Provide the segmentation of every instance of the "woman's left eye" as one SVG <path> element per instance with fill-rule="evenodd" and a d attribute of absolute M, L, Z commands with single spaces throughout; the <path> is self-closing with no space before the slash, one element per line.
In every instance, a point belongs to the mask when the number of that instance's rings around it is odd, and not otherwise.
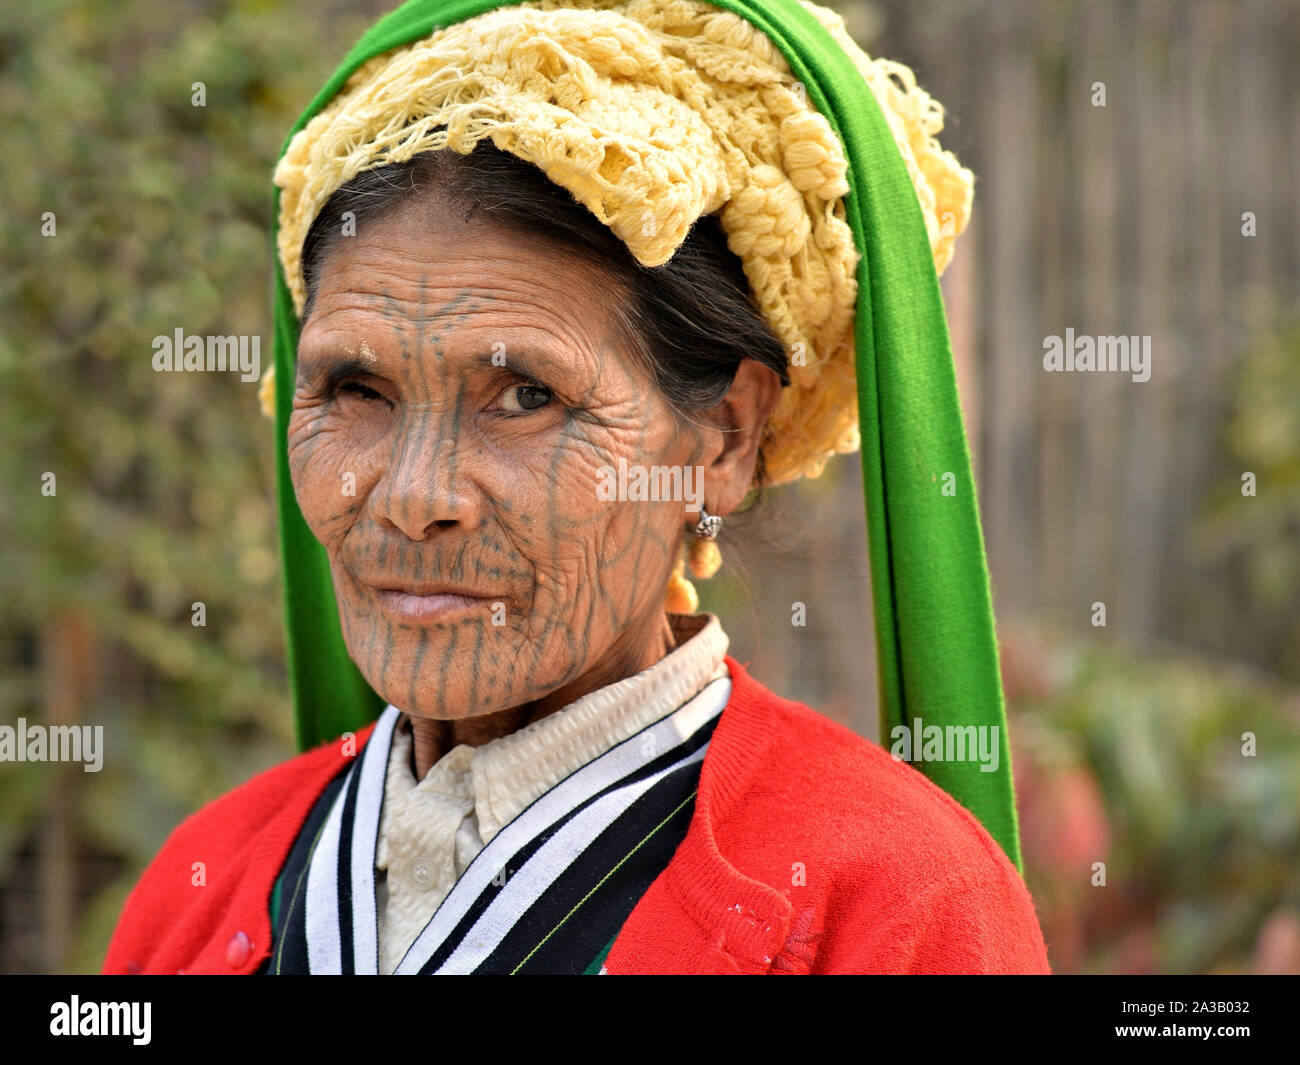
<path fill-rule="evenodd" d="M 539 409 L 549 403 L 552 398 L 552 394 L 550 390 L 542 386 L 536 385 L 516 385 L 508 388 L 501 394 L 501 405 L 505 410 L 518 413 L 531 411 Z"/>
<path fill-rule="evenodd" d="M 366 400 L 383 399 L 384 397 L 377 391 L 357 381 L 346 381 L 339 386 L 338 390 L 353 393 Z"/>

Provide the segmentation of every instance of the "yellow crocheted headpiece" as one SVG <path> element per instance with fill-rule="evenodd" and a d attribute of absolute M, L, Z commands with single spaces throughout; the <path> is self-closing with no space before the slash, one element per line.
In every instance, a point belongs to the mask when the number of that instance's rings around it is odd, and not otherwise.
<path fill-rule="evenodd" d="M 333 100 L 293 138 L 274 175 L 281 190 L 278 254 L 299 317 L 306 301 L 300 254 L 310 225 L 333 193 L 360 172 L 445 147 L 465 154 L 482 138 L 537 166 L 609 227 L 646 267 L 668 262 L 699 217 L 715 212 L 747 276 L 755 303 L 788 353 L 791 380 L 769 422 L 769 444 L 764 456 L 770 485 L 819 474 L 830 455 L 856 450 L 859 444 L 853 337 L 858 255 L 841 199 L 849 190 L 844 152 L 828 122 L 813 109 L 782 55 L 750 21 L 697 0 L 531 0 L 459 22 L 362 65 Z M 934 137 L 943 127 L 943 111 L 902 64 L 868 57 L 850 38 L 838 13 L 801 0 L 850 55 L 879 102 L 908 168 L 928 228 L 936 269 L 942 273 L 970 216 L 974 178 Z"/>

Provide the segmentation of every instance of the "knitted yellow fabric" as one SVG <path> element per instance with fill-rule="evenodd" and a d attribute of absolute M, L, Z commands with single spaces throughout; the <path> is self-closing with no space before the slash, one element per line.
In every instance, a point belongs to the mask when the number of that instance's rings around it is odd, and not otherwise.
<path fill-rule="evenodd" d="M 278 254 L 299 316 L 306 301 L 300 254 L 308 228 L 334 191 L 364 170 L 446 147 L 466 154 L 482 137 L 539 167 L 611 229 L 646 267 L 668 262 L 699 217 L 718 211 L 730 248 L 742 262 L 756 304 L 787 351 L 792 379 L 769 423 L 768 484 L 819 475 L 828 457 L 859 447 L 853 348 L 857 253 L 841 200 L 848 190 L 844 152 L 828 122 L 812 108 L 781 54 L 751 22 L 698 0 L 531 0 L 462 21 L 362 65 L 333 100 L 295 136 L 274 175 L 282 194 Z M 971 212 L 973 176 L 934 140 L 943 125 L 943 111 L 902 64 L 870 58 L 849 38 L 840 15 L 806 0 L 800 0 L 852 57 L 880 104 L 908 168 L 929 232 L 936 268 L 942 273 Z"/>

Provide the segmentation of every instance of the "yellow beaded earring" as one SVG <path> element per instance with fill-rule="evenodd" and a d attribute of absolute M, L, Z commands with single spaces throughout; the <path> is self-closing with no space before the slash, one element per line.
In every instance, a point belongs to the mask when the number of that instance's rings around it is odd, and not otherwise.
<path fill-rule="evenodd" d="M 693 613 L 698 609 L 699 601 L 698 594 L 693 584 L 683 575 L 687 563 L 696 579 L 708 579 L 716 573 L 721 564 L 721 555 L 715 540 L 724 520 L 720 516 L 710 515 L 701 507 L 701 519 L 694 529 L 689 544 L 686 549 L 686 560 L 679 556 L 671 574 L 665 599 L 665 610 L 670 613 Z"/>
<path fill-rule="evenodd" d="M 698 607 L 698 595 L 692 583 L 684 577 L 684 561 L 679 555 L 669 580 L 664 602 L 664 612 L 676 614 L 693 614 Z"/>

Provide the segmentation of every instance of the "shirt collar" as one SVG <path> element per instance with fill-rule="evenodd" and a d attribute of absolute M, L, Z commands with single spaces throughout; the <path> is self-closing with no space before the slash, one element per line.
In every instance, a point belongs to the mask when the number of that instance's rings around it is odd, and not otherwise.
<path fill-rule="evenodd" d="M 667 615 L 678 646 L 648 669 L 585 695 L 564 708 L 507 735 L 472 748 L 462 744 L 446 753 L 418 785 L 409 769 L 409 721 L 394 742 L 393 759 L 401 758 L 401 770 L 390 764 L 390 772 L 400 772 L 414 789 L 447 787 L 449 766 L 441 763 L 449 760 L 457 771 L 453 776 L 473 801 L 479 835 L 484 845 L 531 803 L 578 768 L 684 704 L 714 678 L 727 675 L 724 660 L 730 643 L 716 615 Z"/>

